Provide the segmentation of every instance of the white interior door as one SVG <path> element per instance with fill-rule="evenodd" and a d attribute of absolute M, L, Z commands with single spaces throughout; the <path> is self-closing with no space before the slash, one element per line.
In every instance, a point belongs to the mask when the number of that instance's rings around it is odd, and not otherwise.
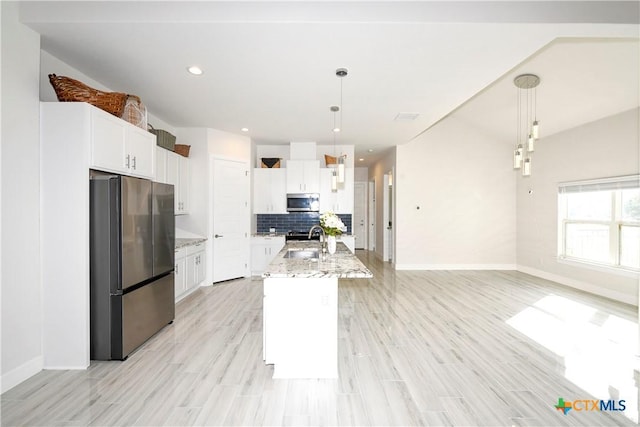
<path fill-rule="evenodd" d="M 393 239 L 393 210 L 394 212 L 393 203 L 393 175 L 391 171 L 383 176 L 383 187 L 382 191 L 383 199 L 383 261 L 393 261 L 394 254 Z"/>
<path fill-rule="evenodd" d="M 354 203 L 352 227 L 353 227 L 353 233 L 355 237 L 355 249 L 367 249 L 367 206 L 366 202 L 367 198 L 367 182 L 356 182 L 354 185 Z"/>
<path fill-rule="evenodd" d="M 212 195 L 213 209 L 213 268 L 213 282 L 248 276 L 249 252 L 249 203 L 250 190 L 248 168 L 248 164 L 244 162 L 213 158 L 213 191 Z"/>
<path fill-rule="evenodd" d="M 394 229 L 393 231 L 394 224 L 393 211 L 394 213 L 393 202 L 393 191 L 392 176 L 390 172 L 389 174 L 388 199 L 388 210 L 389 208 L 388 217 L 388 224 L 387 228 L 388 236 L 388 261 L 393 263 L 394 257 Z"/>
<path fill-rule="evenodd" d="M 370 181 L 368 189 L 368 218 L 369 222 L 368 235 L 368 250 L 374 251 L 376 246 L 376 208 L 375 185 L 375 181 Z"/>

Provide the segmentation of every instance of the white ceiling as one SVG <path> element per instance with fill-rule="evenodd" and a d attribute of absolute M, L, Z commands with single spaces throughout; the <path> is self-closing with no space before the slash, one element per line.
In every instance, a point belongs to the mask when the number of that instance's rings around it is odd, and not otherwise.
<path fill-rule="evenodd" d="M 242 126 L 250 129 L 248 135 L 258 143 L 286 143 L 292 141 L 333 142 L 331 105 L 340 104 L 340 80 L 334 75 L 337 67 L 349 68 L 349 76 L 343 79 L 343 126 L 337 143 L 356 144 L 356 157 L 366 157 L 365 165 L 387 147 L 408 142 L 448 114 L 456 114 L 502 141 L 511 142 L 515 134 L 515 74 L 534 72 L 543 79 L 538 89 L 538 113 L 546 135 L 638 106 L 639 49 L 638 2 L 595 1 L 531 2 L 472 1 L 364 2 L 292 1 L 216 2 L 212 1 L 58 2 L 47 1 L 22 3 L 21 20 L 42 34 L 43 49 L 113 90 L 137 94 L 155 115 L 176 127 L 198 126 L 209 127 L 240 134 Z M 393 121 L 400 112 L 420 113 L 415 121 Z M 205 70 L 200 78 L 187 74 L 186 67 L 195 63 Z"/>

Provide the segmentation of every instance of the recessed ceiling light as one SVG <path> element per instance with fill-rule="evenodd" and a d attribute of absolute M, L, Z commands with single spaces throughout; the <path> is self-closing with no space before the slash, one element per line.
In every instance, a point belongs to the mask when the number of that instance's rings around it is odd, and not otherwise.
<path fill-rule="evenodd" d="M 365 160 L 364 158 L 359 158 L 359 162 L 360 160 L 361 162 Z"/>
<path fill-rule="evenodd" d="M 396 121 L 412 121 L 416 119 L 420 114 L 416 112 L 400 112 L 402 113 L 398 113 L 394 119 Z"/>
<path fill-rule="evenodd" d="M 194 75 L 201 75 L 203 74 L 203 70 L 200 67 L 196 66 L 191 66 L 187 68 L 187 70 L 188 72 Z"/>
<path fill-rule="evenodd" d="M 368 148 L 368 152 L 370 152 L 370 153 L 374 151 L 374 150 L 370 148 L 369 150 Z"/>
<path fill-rule="evenodd" d="M 245 127 L 240 130 L 243 132 L 248 132 L 249 130 L 249 129 Z"/>
<path fill-rule="evenodd" d="M 340 128 L 337 127 L 333 129 L 333 132 L 340 132 Z"/>

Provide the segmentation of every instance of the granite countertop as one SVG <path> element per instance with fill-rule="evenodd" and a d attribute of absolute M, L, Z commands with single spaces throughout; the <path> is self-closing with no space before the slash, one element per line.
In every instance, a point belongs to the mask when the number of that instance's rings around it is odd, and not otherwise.
<path fill-rule="evenodd" d="M 370 278 L 374 276 L 355 255 L 341 242 L 337 242 L 337 249 L 334 255 L 326 254 L 326 259 L 307 259 L 283 258 L 288 249 L 320 248 L 318 241 L 292 241 L 287 243 L 283 249 L 279 252 L 263 274 L 262 278 Z"/>
<path fill-rule="evenodd" d="M 205 242 L 207 239 L 203 237 L 199 238 L 176 238 L 175 241 L 175 248 L 176 250 L 187 246 L 195 245 L 199 243 Z"/>
<path fill-rule="evenodd" d="M 288 232 L 256 232 L 251 235 L 254 237 L 270 237 L 287 236 Z M 353 234 L 349 234 L 343 233 L 342 235 L 338 236 L 336 236 L 338 242 L 339 241 L 341 237 L 350 237 L 354 236 Z"/>

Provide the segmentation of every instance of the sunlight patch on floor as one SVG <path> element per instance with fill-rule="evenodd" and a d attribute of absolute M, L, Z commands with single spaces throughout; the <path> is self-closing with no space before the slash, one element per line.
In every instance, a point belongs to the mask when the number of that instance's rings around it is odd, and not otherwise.
<path fill-rule="evenodd" d="M 507 320 L 507 324 L 554 353 L 564 358 L 565 377 L 588 393 L 601 400 L 625 400 L 626 405 L 625 416 L 638 422 L 638 389 L 635 384 L 634 369 L 637 364 L 636 352 L 638 347 L 638 323 L 613 315 L 605 314 L 590 306 L 557 295 L 549 295 Z M 562 396 L 567 400 L 584 399 L 589 396 Z"/>

